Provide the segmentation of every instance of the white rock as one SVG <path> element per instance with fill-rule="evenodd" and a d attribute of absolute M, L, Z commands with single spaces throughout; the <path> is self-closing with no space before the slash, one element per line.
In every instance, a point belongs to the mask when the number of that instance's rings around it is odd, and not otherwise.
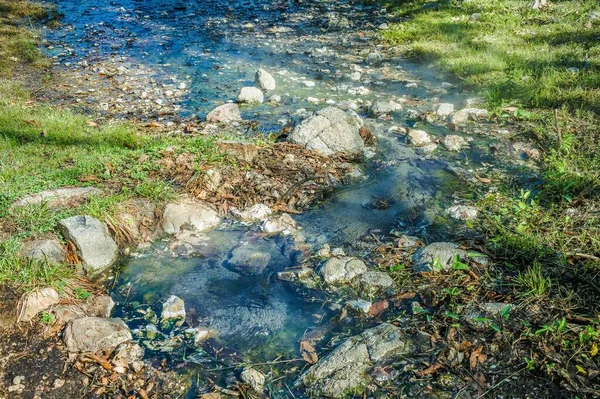
<path fill-rule="evenodd" d="M 274 77 L 270 73 L 263 69 L 258 69 L 256 73 L 255 80 L 256 85 L 261 89 L 267 91 L 271 91 L 276 89 L 276 83 Z"/>
<path fill-rule="evenodd" d="M 478 216 L 478 212 L 477 208 L 471 206 L 459 205 L 455 205 L 450 207 L 447 211 L 450 216 L 455 219 L 467 221 L 465 220 L 472 220 Z"/>
<path fill-rule="evenodd" d="M 441 118 L 446 118 L 451 114 L 454 112 L 454 105 L 450 103 L 442 103 L 435 105 L 433 108 L 434 113 Z"/>
<path fill-rule="evenodd" d="M 316 86 L 315 82 L 311 81 L 303 81 L 304 86 L 311 88 Z"/>
<path fill-rule="evenodd" d="M 162 225 L 165 232 L 171 234 L 179 232 L 183 227 L 199 231 L 206 231 L 216 226 L 221 222 L 217 212 L 207 203 L 203 202 L 188 201 L 186 202 L 167 204 L 164 209 Z"/>
<path fill-rule="evenodd" d="M 408 132 L 408 136 L 411 143 L 417 147 L 423 147 L 427 145 L 432 143 L 432 141 L 428 133 L 424 131 L 420 130 L 411 130 Z"/>
<path fill-rule="evenodd" d="M 83 188 L 62 188 L 54 190 L 44 191 L 24 197 L 17 201 L 11 206 L 16 207 L 22 207 L 30 205 L 36 205 L 45 204 L 50 208 L 67 204 L 71 201 L 79 201 L 84 200 L 92 196 L 102 195 L 103 191 L 97 188 L 91 187 L 87 187 Z"/>
<path fill-rule="evenodd" d="M 232 209 L 232 214 L 243 221 L 248 222 L 252 222 L 261 221 L 266 219 L 272 214 L 272 210 L 267 206 L 263 204 L 257 204 L 242 212 L 236 209 Z"/>
<path fill-rule="evenodd" d="M 264 221 L 261 227 L 261 230 L 267 233 L 272 234 L 277 234 L 290 235 L 294 233 L 297 229 L 297 223 L 293 220 L 289 214 L 284 213 L 276 217 L 272 217 Z"/>
<path fill-rule="evenodd" d="M 252 368 L 246 368 L 241 374 L 242 381 L 250 385 L 255 392 L 260 393 L 264 392 L 265 377 L 262 373 Z"/>
<path fill-rule="evenodd" d="M 320 273 L 326 283 L 331 284 L 342 284 L 347 283 L 356 277 L 366 272 L 367 268 L 363 261 L 359 259 L 351 257 L 343 257 L 339 258 L 331 258 L 320 268 Z"/>
<path fill-rule="evenodd" d="M 264 103 L 264 96 L 263 92 L 259 89 L 255 87 L 243 87 L 240 92 L 236 99 L 237 103 Z"/>
<path fill-rule="evenodd" d="M 207 115 L 206 120 L 209 122 L 222 122 L 224 123 L 238 121 L 242 121 L 240 110 L 238 105 L 234 103 L 228 103 L 230 104 L 225 104 L 218 107 L 213 110 Z"/>
<path fill-rule="evenodd" d="M 468 143 L 463 137 L 455 135 L 448 135 L 446 136 L 445 136 L 442 142 L 443 146 L 449 151 L 459 151 L 464 147 L 468 145 Z"/>
<path fill-rule="evenodd" d="M 118 318 L 109 319 L 94 317 L 86 317 L 73 320 L 67 325 L 63 335 L 68 352 L 94 353 L 115 348 L 121 344 L 129 341 L 133 338 L 128 328 L 122 320 Z"/>

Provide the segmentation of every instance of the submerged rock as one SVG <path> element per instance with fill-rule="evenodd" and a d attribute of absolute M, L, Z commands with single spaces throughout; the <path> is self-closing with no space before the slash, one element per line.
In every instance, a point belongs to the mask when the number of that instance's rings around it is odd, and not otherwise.
<path fill-rule="evenodd" d="M 420 130 L 415 130 L 413 129 L 408 132 L 408 137 L 410 142 L 417 147 L 423 147 L 433 143 L 432 142 L 431 138 L 427 132 Z"/>
<path fill-rule="evenodd" d="M 85 317 L 78 319 L 72 320 L 67 326 L 64 332 L 64 338 L 67 350 L 71 352 L 88 353 L 94 353 L 115 348 L 123 343 L 128 342 L 132 339 L 131 333 L 125 323 L 119 318 L 114 318 L 110 319 L 94 317 Z"/>
<path fill-rule="evenodd" d="M 297 229 L 297 223 L 293 220 L 289 214 L 284 213 L 280 215 L 275 217 L 271 217 L 263 222 L 261 229 L 263 231 L 270 234 L 277 234 L 290 235 L 294 233 Z"/>
<path fill-rule="evenodd" d="M 291 142 L 302 145 L 308 149 L 320 151 L 328 155 L 339 152 L 360 153 L 364 152 L 364 143 L 359 132 L 361 125 L 355 118 L 338 108 L 334 107 L 329 107 L 317 112 L 299 124 L 288 138 Z"/>
<path fill-rule="evenodd" d="M 75 245 L 84 270 L 89 275 L 95 275 L 102 272 L 111 266 L 117 261 L 119 253 L 117 245 L 110 235 L 106 225 L 93 217 L 84 215 L 82 216 L 75 216 L 59 221 L 59 226 L 63 235 L 67 240 L 72 241 Z"/>
<path fill-rule="evenodd" d="M 161 317 L 161 323 L 167 323 L 171 321 L 176 321 L 178 326 L 184 323 L 186 314 L 184 301 L 180 298 L 172 294 L 163 304 L 162 308 Z"/>
<path fill-rule="evenodd" d="M 468 145 L 468 143 L 463 137 L 456 135 L 448 135 L 443 138 L 442 145 L 449 151 L 459 151 L 464 147 Z"/>
<path fill-rule="evenodd" d="M 393 356 L 401 356 L 413 352 L 417 346 L 413 337 L 409 336 L 399 328 L 387 323 L 384 323 L 376 327 L 369 329 L 358 335 L 350 338 L 313 366 L 300 377 L 299 384 L 304 385 L 311 397 L 342 398 L 350 392 L 354 393 L 362 391 L 370 381 L 371 377 L 367 373 L 373 366 Z"/>
<path fill-rule="evenodd" d="M 45 191 L 23 197 L 12 205 L 15 207 L 22 207 L 30 205 L 38 205 L 45 204 L 49 207 L 52 208 L 66 205 L 72 202 L 80 202 L 87 199 L 92 196 L 97 195 L 102 195 L 103 191 L 94 187 L 86 187 L 82 188 L 62 188 L 54 190 Z"/>
<path fill-rule="evenodd" d="M 196 231 L 182 230 L 174 235 L 169 244 L 169 249 L 175 257 L 202 257 L 215 255 L 218 249 L 207 235 Z"/>
<path fill-rule="evenodd" d="M 213 110 L 207 115 L 206 120 L 209 122 L 221 122 L 225 123 L 230 122 L 242 121 L 240 110 L 238 105 L 234 103 L 228 103 L 230 104 L 225 104 L 218 107 Z"/>
<path fill-rule="evenodd" d="M 46 262 L 51 265 L 56 264 L 61 264 L 65 262 L 65 253 L 62 246 L 58 240 L 54 239 L 55 240 L 48 240 L 34 241 L 26 244 L 25 249 L 25 255 L 28 259 L 37 261 Z"/>
<path fill-rule="evenodd" d="M 276 83 L 274 77 L 270 73 L 263 69 L 258 69 L 256 73 L 255 80 L 256 85 L 261 89 L 267 91 L 271 91 L 276 89 Z"/>
<path fill-rule="evenodd" d="M 39 289 L 29 293 L 24 296 L 20 314 L 18 320 L 19 321 L 30 321 L 41 312 L 58 303 L 60 299 L 58 293 L 55 289 L 47 287 L 48 288 Z"/>
<path fill-rule="evenodd" d="M 402 111 L 402 106 L 391 100 L 387 102 L 382 101 L 378 101 L 373 104 L 369 110 L 370 116 L 375 117 L 388 114 L 395 112 Z"/>
<path fill-rule="evenodd" d="M 454 105 L 450 103 L 439 103 L 441 104 L 437 104 L 433 107 L 433 111 L 438 117 L 442 118 L 446 118 L 451 114 L 454 112 Z"/>
<path fill-rule="evenodd" d="M 460 249 L 458 243 L 444 242 L 437 242 L 420 249 L 414 254 L 412 259 L 414 264 L 413 269 L 417 272 L 427 272 L 436 271 L 437 267 L 441 268 L 443 270 L 449 270 L 452 266 L 455 258 L 457 255 L 462 262 L 468 259 L 468 255 L 467 251 Z"/>
<path fill-rule="evenodd" d="M 170 234 L 179 232 L 183 228 L 200 231 L 204 231 L 214 227 L 220 223 L 220 219 L 217 212 L 207 203 L 203 202 L 187 201 L 189 202 L 174 203 L 168 204 L 164 207 L 162 225 L 165 232 Z"/>
<path fill-rule="evenodd" d="M 255 87 L 245 87 L 240 90 L 240 92 L 235 100 L 239 103 L 264 103 L 264 96 L 263 92 L 259 89 Z"/>
<path fill-rule="evenodd" d="M 351 257 L 343 257 L 339 258 L 331 258 L 320 268 L 320 273 L 326 283 L 331 284 L 341 284 L 348 283 L 356 277 L 366 272 L 367 268 L 364 262 L 359 259 Z"/>
<path fill-rule="evenodd" d="M 244 242 L 243 244 L 232 251 L 232 256 L 228 260 L 228 264 L 235 270 L 245 275 L 251 275 L 262 274 L 268 265 L 271 259 L 271 253 L 270 255 L 271 246 L 266 243 L 256 242 Z"/>

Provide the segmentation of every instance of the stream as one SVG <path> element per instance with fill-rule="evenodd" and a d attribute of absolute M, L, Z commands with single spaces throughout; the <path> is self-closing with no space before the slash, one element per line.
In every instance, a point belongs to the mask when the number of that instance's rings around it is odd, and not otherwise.
<path fill-rule="evenodd" d="M 367 152 L 361 176 L 348 185 L 341 187 L 302 215 L 294 216 L 304 241 L 316 248 L 326 244 L 355 257 L 369 255 L 360 241 L 367 236 L 411 235 L 426 241 L 457 241 L 469 234 L 463 222 L 449 218 L 447 207 L 476 196 L 466 183 L 497 168 L 517 172 L 528 166 L 520 150 L 501 141 L 512 132 L 488 122 L 477 123 L 470 130 L 450 133 L 464 137 L 469 144 L 459 152 L 446 151 L 441 145 L 433 153 L 415 148 L 398 132 L 400 127 L 417 127 L 440 139 L 451 132 L 441 124 L 424 122 L 420 117 L 436 103 L 453 103 L 457 109 L 473 106 L 474 95 L 447 81 L 432 68 L 411 62 L 378 46 L 380 28 L 398 20 L 383 8 L 345 0 L 236 1 L 194 0 L 115 0 L 103 2 L 88 0 L 55 0 L 63 16 L 61 29 L 44 29 L 44 50 L 77 88 L 76 106 L 86 107 L 112 118 L 138 117 L 152 119 L 204 118 L 212 109 L 236 97 L 241 87 L 253 85 L 256 70 L 263 67 L 274 76 L 278 87 L 267 95 L 263 104 L 242 107 L 242 118 L 256 122 L 265 135 L 303 120 L 313 112 L 333 104 L 356 111 L 379 140 L 375 148 Z M 209 249 L 202 257 L 176 257 L 170 249 L 167 238 L 137 251 L 121 268 L 113 294 L 117 307 L 117 316 L 126 319 L 136 338 L 145 343 L 149 360 L 167 358 L 172 365 L 197 377 L 199 387 L 206 377 L 225 386 L 231 380 L 234 363 L 258 364 L 299 358 L 298 343 L 303 334 L 327 324 L 339 311 L 344 295 L 327 294 L 317 287 L 307 289 L 277 278 L 278 273 L 301 262 L 290 248 L 294 238 L 261 236 L 255 227 L 228 221 L 206 235 Z M 215 331 L 215 335 L 200 348 L 181 343 L 177 333 L 186 328 L 168 327 L 148 339 L 147 325 L 157 325 L 158 304 L 173 294 L 185 301 L 188 323 Z M 234 250 L 248 244 L 266 257 L 266 268 L 258 275 L 239 274 L 230 264 Z M 282 362 L 272 376 L 275 381 L 269 388 L 271 397 L 285 397 L 304 364 Z M 403 105 L 404 111 L 378 118 L 369 117 L 368 104 L 392 100 Z M 343 323 L 326 332 L 348 334 L 367 327 L 364 323 Z M 507 156 L 497 158 L 490 147 Z"/>

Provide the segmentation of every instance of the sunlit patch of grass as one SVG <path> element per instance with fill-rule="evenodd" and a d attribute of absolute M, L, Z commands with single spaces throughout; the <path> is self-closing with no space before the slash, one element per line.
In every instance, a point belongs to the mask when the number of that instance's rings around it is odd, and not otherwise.
<path fill-rule="evenodd" d="M 538 299 L 548 295 L 552 284 L 551 279 L 544 275 L 542 264 L 536 261 L 524 271 L 520 273 L 515 277 L 514 282 L 521 294 L 520 295 L 525 298 L 534 298 Z"/>
<path fill-rule="evenodd" d="M 21 291 L 28 291 L 39 287 L 64 285 L 67 280 L 73 276 L 73 269 L 67 265 L 51 265 L 46 262 L 36 261 L 29 260 L 21 256 L 22 242 L 18 239 L 12 237 L 7 240 L 0 242 L 0 284 Z"/>

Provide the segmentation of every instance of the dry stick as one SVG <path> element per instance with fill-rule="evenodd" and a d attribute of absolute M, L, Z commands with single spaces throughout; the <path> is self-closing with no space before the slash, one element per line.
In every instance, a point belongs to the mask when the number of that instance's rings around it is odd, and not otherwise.
<path fill-rule="evenodd" d="M 305 183 L 309 181 L 317 180 L 318 179 L 323 177 L 315 175 L 314 176 L 310 176 L 292 185 L 281 198 L 281 201 L 285 202 L 288 196 L 292 194 L 298 187 Z"/>
<path fill-rule="evenodd" d="M 560 148 L 562 140 L 562 135 L 559 123 L 558 113 L 558 109 L 554 109 L 554 116 L 555 128 L 558 138 L 559 148 Z"/>
<path fill-rule="evenodd" d="M 596 261 L 600 261 L 600 257 L 595 256 L 593 255 L 581 253 L 573 252 L 569 253 L 566 253 L 567 257 L 577 257 L 592 260 Z"/>

